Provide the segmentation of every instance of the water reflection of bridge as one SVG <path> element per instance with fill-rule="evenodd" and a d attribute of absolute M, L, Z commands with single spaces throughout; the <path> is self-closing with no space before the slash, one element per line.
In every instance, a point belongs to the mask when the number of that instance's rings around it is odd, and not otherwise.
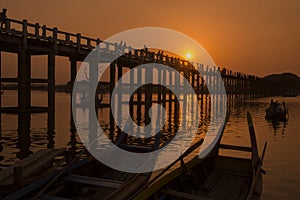
<path fill-rule="evenodd" d="M 0 97 L 1 113 L 13 113 L 19 115 L 19 133 L 20 137 L 26 137 L 19 140 L 28 142 L 30 121 L 30 113 L 35 113 L 44 112 L 48 113 L 48 125 L 49 135 L 54 135 L 55 89 L 55 64 L 56 56 L 60 56 L 67 57 L 70 62 L 70 75 L 72 84 L 75 80 L 77 71 L 77 63 L 83 61 L 90 52 L 99 55 L 99 63 L 106 63 L 108 58 L 117 58 L 110 64 L 109 71 L 109 82 L 107 82 L 105 87 L 107 92 L 111 93 L 116 83 L 122 77 L 124 68 L 131 69 L 142 64 L 149 63 L 154 63 L 165 64 L 178 71 L 182 76 L 186 78 L 194 89 L 200 101 L 199 105 L 202 110 L 209 109 L 210 100 L 207 87 L 208 82 L 214 86 L 213 90 L 217 92 L 223 81 L 226 91 L 229 96 L 255 96 L 255 81 L 257 77 L 241 73 L 234 73 L 230 70 L 214 67 L 210 68 L 199 64 L 193 64 L 185 60 L 167 55 L 160 52 L 149 51 L 147 48 L 143 49 L 133 49 L 132 47 L 121 44 L 104 42 L 99 39 L 95 39 L 76 34 L 66 32 L 35 23 L 31 23 L 26 20 L 20 21 L 8 18 L 1 22 L 0 35 L 0 60 L 1 62 L 1 52 L 9 52 L 17 55 L 18 62 L 17 63 L 18 72 L 17 77 L 13 78 L 0 77 L 0 83 L 16 83 L 18 86 L 18 107 L 5 107 L 1 105 L 1 99 Z M 139 89 L 132 98 L 131 114 L 137 112 L 136 119 L 138 124 L 146 117 L 146 124 L 148 115 L 141 117 L 143 112 L 146 113 L 153 103 L 159 103 L 166 107 L 175 109 L 175 112 L 169 112 L 174 114 L 178 113 L 178 102 L 175 96 L 165 87 L 157 85 L 152 85 Z M 48 105 L 45 107 L 31 105 L 31 84 L 37 83 L 46 84 L 48 92 Z M 47 56 L 47 66 L 48 74 L 46 78 L 42 79 L 31 78 L 31 58 L 37 55 L 43 55 Z M 163 84 L 171 87 L 178 86 L 180 81 L 173 72 L 157 68 L 158 74 L 157 78 L 161 80 Z M 141 77 L 148 73 L 147 69 L 142 69 L 137 72 L 137 79 L 132 78 L 127 87 L 134 87 L 134 85 L 141 82 Z M 97 73 L 93 70 L 89 70 L 89 78 L 94 79 L 98 79 Z M 89 62 L 89 69 L 98 68 L 98 63 Z M 110 124 L 110 132 L 115 132 L 115 125 Z M 220 73 L 222 76 L 222 80 L 215 77 Z M 0 75 L 2 67 L 0 62 Z M 113 121 L 112 116 L 110 116 L 110 121 Z M 201 75 L 197 69 L 203 72 Z"/>

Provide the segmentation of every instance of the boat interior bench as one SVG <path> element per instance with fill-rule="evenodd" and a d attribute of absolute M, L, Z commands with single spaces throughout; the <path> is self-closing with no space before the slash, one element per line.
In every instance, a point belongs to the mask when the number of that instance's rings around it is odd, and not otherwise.
<path fill-rule="evenodd" d="M 92 185 L 105 187 L 112 188 L 119 188 L 124 182 L 119 181 L 115 181 L 107 179 L 97 178 L 85 176 L 73 175 L 68 175 L 63 177 L 62 176 L 62 180 L 68 181 L 75 182 L 79 183 Z"/>

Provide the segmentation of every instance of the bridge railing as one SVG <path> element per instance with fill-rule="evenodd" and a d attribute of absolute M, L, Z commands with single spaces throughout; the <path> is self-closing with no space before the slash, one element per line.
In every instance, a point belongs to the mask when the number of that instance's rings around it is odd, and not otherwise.
<path fill-rule="evenodd" d="M 21 21 L 13 19 L 7 18 L 4 20 L 0 20 L 1 23 L 0 32 L 5 33 L 11 35 L 23 37 L 24 45 L 27 45 L 27 39 L 31 38 L 54 43 L 54 45 L 61 44 L 70 46 L 77 47 L 79 51 L 82 49 L 87 49 L 91 50 L 101 43 L 100 48 L 107 51 L 116 52 L 118 47 L 113 43 L 103 42 L 98 38 L 96 39 L 84 36 L 79 33 L 75 34 L 59 30 L 56 27 L 52 28 L 48 27 L 45 25 L 41 25 L 38 23 L 30 23 L 26 20 Z M 130 49 L 127 45 L 124 49 Z"/>
<path fill-rule="evenodd" d="M 5 33 L 10 35 L 19 36 L 23 38 L 23 45 L 27 47 L 27 38 L 35 39 L 54 43 L 54 48 L 56 49 L 58 44 L 76 47 L 80 53 L 80 49 L 85 49 L 92 50 L 98 46 L 100 51 L 109 52 L 116 55 L 116 57 L 125 53 L 129 54 L 133 50 L 135 52 L 130 55 L 132 58 L 143 59 L 149 59 L 152 55 L 152 60 L 155 60 L 160 63 L 167 63 L 185 67 L 189 67 L 190 63 L 185 60 L 176 58 L 160 53 L 149 54 L 150 52 L 142 50 L 137 50 L 131 47 L 126 45 L 126 43 L 122 44 L 112 43 L 102 41 L 98 38 L 96 39 L 84 36 L 79 33 L 76 34 L 63 31 L 55 27 L 53 28 L 48 27 L 45 25 L 41 25 L 38 23 L 30 23 L 26 20 L 21 21 L 9 18 L 4 19 L 0 20 L 1 23 L 0 32 Z"/>
<path fill-rule="evenodd" d="M 111 43 L 102 41 L 98 38 L 96 39 L 84 36 L 79 33 L 76 34 L 63 31 L 55 27 L 51 28 L 45 25 L 41 25 L 38 23 L 30 23 L 26 20 L 21 21 L 9 18 L 4 19 L 0 19 L 1 26 L 0 27 L 0 33 L 21 37 L 23 44 L 26 48 L 27 46 L 28 39 L 35 39 L 52 43 L 55 51 L 57 51 L 57 45 L 63 45 L 77 48 L 77 52 L 80 53 L 82 49 L 95 50 L 112 54 L 116 58 L 124 54 L 125 57 L 139 61 L 142 63 L 153 62 L 168 65 L 181 70 L 182 71 L 187 70 L 196 72 L 197 70 L 201 71 L 203 76 L 208 76 L 212 77 L 212 81 L 220 72 L 223 79 L 230 79 L 229 85 L 234 86 L 236 81 L 234 80 L 244 80 L 239 82 L 239 84 L 246 82 L 251 82 L 258 77 L 240 73 L 233 74 L 232 71 L 215 67 L 211 68 L 205 67 L 201 64 L 197 63 L 192 63 L 186 60 L 164 54 L 163 51 L 149 51 L 146 47 L 143 49 L 135 49 L 125 43 Z"/>

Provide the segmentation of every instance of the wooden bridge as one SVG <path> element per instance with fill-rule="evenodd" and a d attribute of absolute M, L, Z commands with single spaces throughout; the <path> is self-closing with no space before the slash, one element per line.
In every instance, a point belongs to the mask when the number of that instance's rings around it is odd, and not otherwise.
<path fill-rule="evenodd" d="M 147 63 L 159 63 L 167 65 L 177 70 L 186 77 L 199 95 L 208 93 L 203 76 L 213 77 L 220 71 L 228 95 L 236 95 L 251 96 L 255 95 L 254 88 L 255 81 L 258 77 L 253 76 L 242 73 L 235 73 L 230 70 L 215 67 L 211 69 L 207 68 L 200 64 L 194 64 L 179 58 L 169 56 L 160 52 L 149 51 L 147 48 L 143 49 L 136 49 L 122 44 L 102 42 L 99 38 L 95 39 L 77 34 L 70 33 L 36 23 L 31 23 L 26 20 L 21 21 L 9 18 L 1 18 L 0 37 L 0 52 L 8 52 L 18 54 L 18 75 L 14 78 L 10 78 L 0 77 L 0 83 L 18 83 L 18 107 L 1 107 L 1 112 L 15 113 L 24 112 L 41 112 L 54 111 L 55 107 L 55 56 L 61 56 L 69 58 L 70 64 L 70 72 L 71 82 L 75 81 L 77 70 L 76 66 L 77 62 L 82 62 L 90 52 L 95 51 L 100 54 L 100 62 L 107 62 L 106 58 L 112 56 L 117 59 L 110 65 L 110 88 L 112 89 L 117 81 L 122 75 L 122 68 L 133 68 L 139 65 Z M 44 79 L 39 79 L 31 78 L 31 57 L 36 55 L 47 55 L 48 59 L 48 77 Z M 31 83 L 42 83 L 48 85 L 48 107 L 37 107 L 31 104 Z M 166 101 L 166 90 L 162 90 L 162 96 L 161 101 Z M 167 77 L 167 73 L 163 71 L 160 78 L 166 81 Z M 204 73 L 200 75 L 196 68 L 201 68 Z M 169 73 L 169 79 L 172 79 L 173 75 Z M 0 63 L 0 75 L 2 65 Z"/>
<path fill-rule="evenodd" d="M 134 49 L 133 47 L 122 44 L 105 42 L 99 39 L 90 38 L 79 34 L 70 33 L 35 23 L 31 23 L 26 20 L 21 21 L 9 18 L 1 18 L 0 23 L 0 90 L 1 88 L 1 83 L 14 83 L 18 85 L 18 107 L 3 107 L 0 99 L 1 113 L 9 113 L 18 114 L 18 132 L 20 151 L 18 157 L 23 158 L 30 154 L 30 114 L 44 112 L 48 113 L 47 133 L 49 142 L 48 147 L 50 148 L 54 146 L 55 122 L 54 116 L 55 106 L 55 60 L 57 55 L 69 58 L 70 70 L 70 82 L 74 83 L 77 72 L 77 63 L 84 61 L 87 55 L 93 51 L 100 55 L 100 62 L 105 63 L 109 61 L 105 58 L 117 58 L 110 64 L 109 71 L 109 81 L 105 83 L 101 82 L 102 87 L 100 92 L 109 92 L 111 93 L 116 83 L 123 76 L 123 68 L 127 68 L 131 69 L 146 63 L 158 63 L 170 66 L 178 71 L 189 81 L 198 97 L 201 111 L 203 113 L 209 113 L 209 92 L 205 81 L 210 82 L 216 81 L 215 86 L 220 87 L 221 80 L 224 84 L 228 97 L 248 97 L 257 95 L 257 77 L 238 72 L 233 72 L 225 68 L 221 69 L 217 67 L 209 68 L 200 64 L 191 63 L 180 58 L 172 57 L 159 51 L 151 51 L 147 49 Z M 152 102 L 161 103 L 175 109 L 175 115 L 179 114 L 175 95 L 165 88 L 157 84 L 135 93 L 132 104 L 131 111 L 135 110 L 137 117 L 136 122 L 141 121 L 142 109 L 147 109 L 152 106 Z M 18 63 L 18 70 L 17 77 L 13 78 L 1 77 L 1 72 L 2 68 L 7 66 L 1 66 L 2 52 L 9 52 L 17 55 Z M 46 78 L 43 79 L 31 78 L 31 57 L 36 55 L 47 55 L 47 67 L 48 73 Z M 47 84 L 48 98 L 48 105 L 43 107 L 31 105 L 31 85 L 36 83 Z M 179 80 L 175 78 L 174 74 L 158 68 L 158 77 L 164 84 L 172 87 L 177 84 Z M 110 126 L 111 140 L 116 141 L 118 137 L 114 134 L 116 131 L 115 121 L 110 111 Z M 145 76 L 146 70 L 139 70 L 137 80 L 130 76 L 131 79 L 128 87 L 141 82 L 141 77 Z M 76 130 L 71 114 L 71 140 L 74 144 Z M 165 128 L 167 132 L 171 132 L 172 127 L 169 123 Z M 89 71 L 89 77 L 97 78 L 90 69 Z M 221 72 L 222 80 L 214 78 Z M 199 109 L 195 111 L 196 115 L 200 115 Z M 204 73 L 199 75 L 198 68 Z M 145 113 L 144 118 L 150 117 Z M 171 118 L 171 112 L 169 112 L 169 118 Z M 120 129 L 116 132 L 120 135 Z M 155 100 L 152 98 L 155 94 Z"/>

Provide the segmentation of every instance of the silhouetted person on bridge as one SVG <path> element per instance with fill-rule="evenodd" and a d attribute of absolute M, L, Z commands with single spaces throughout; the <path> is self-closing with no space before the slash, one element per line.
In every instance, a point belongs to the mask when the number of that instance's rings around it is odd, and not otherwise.
<path fill-rule="evenodd" d="M 2 9 L 2 13 L 1 11 L 0 16 L 1 28 L 3 28 L 3 26 L 5 23 L 7 19 L 7 14 L 6 16 L 7 9 L 3 8 L 5 9 Z"/>

